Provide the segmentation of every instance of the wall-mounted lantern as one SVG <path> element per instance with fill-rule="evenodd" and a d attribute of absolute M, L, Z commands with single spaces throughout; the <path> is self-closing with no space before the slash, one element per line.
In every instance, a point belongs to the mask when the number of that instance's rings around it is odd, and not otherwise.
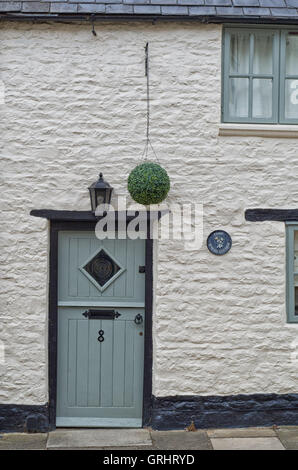
<path fill-rule="evenodd" d="M 113 189 L 108 182 L 106 182 L 103 178 L 103 174 L 101 173 L 100 172 L 98 181 L 94 182 L 88 189 L 89 189 L 91 204 L 91 208 L 93 212 L 95 212 L 97 207 L 101 204 L 110 204 Z"/>

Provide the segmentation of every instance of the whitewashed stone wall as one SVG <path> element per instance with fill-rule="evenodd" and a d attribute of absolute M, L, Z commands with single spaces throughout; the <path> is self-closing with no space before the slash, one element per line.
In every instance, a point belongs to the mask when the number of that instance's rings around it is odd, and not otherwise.
<path fill-rule="evenodd" d="M 264 207 L 292 208 L 298 205 L 297 171 L 297 140 L 249 137 L 219 137 L 221 78 L 221 26 L 193 24 L 104 24 L 96 26 L 97 37 L 92 36 L 90 25 L 2 23 L 0 33 L 1 55 L 1 78 L 5 85 L 5 103 L 0 106 L 2 147 L 1 168 L 1 262 L 2 266 L 0 338 L 5 347 L 5 360 L 0 365 L 1 380 L 0 403 L 42 404 L 47 401 L 47 266 L 48 230 L 46 221 L 28 217 L 31 208 L 89 209 L 87 187 L 101 169 L 119 194 L 125 194 L 127 176 L 142 154 L 145 132 L 145 106 L 144 47 L 146 41 L 150 42 L 152 140 L 161 162 L 168 169 L 172 183 L 170 202 L 196 202 L 204 204 L 204 245 L 200 250 L 185 251 L 183 241 L 160 242 L 156 256 L 156 302 L 154 318 L 154 394 L 158 396 L 188 394 L 288 393 L 298 390 L 297 366 L 291 362 L 292 344 L 298 334 L 297 325 L 286 324 L 285 301 L 285 236 L 283 223 L 249 223 L 244 220 L 245 208 Z M 208 252 L 205 241 L 211 230 L 225 228 L 233 238 L 232 251 L 224 257 L 216 257 Z"/>

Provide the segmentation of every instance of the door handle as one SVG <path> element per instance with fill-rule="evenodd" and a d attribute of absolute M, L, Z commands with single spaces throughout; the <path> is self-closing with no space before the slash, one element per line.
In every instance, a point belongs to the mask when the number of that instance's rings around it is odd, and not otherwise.
<path fill-rule="evenodd" d="M 136 315 L 134 320 L 135 324 L 141 324 L 143 321 L 143 316 L 140 314 L 138 314 Z"/>
<path fill-rule="evenodd" d="M 116 310 L 110 310 L 88 309 L 83 313 L 81 314 L 90 320 L 95 319 L 102 319 L 113 320 L 121 315 L 120 313 L 115 311 Z"/>

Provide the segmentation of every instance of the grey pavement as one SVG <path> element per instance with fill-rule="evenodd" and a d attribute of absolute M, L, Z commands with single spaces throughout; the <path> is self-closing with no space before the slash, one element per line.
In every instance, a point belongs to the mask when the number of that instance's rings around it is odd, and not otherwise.
<path fill-rule="evenodd" d="M 198 430 L 193 432 L 183 431 L 156 431 L 149 429 L 69 429 L 61 428 L 49 433 L 40 434 L 12 433 L 0 434 L 0 450 L 69 450 L 73 449 L 90 450 L 138 450 L 228 450 L 298 450 L 298 426 L 285 426 L 277 427 L 268 427 Z"/>

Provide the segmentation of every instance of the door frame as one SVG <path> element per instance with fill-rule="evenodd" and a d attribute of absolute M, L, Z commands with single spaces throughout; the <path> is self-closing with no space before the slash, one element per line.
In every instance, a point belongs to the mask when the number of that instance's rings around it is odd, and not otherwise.
<path fill-rule="evenodd" d="M 57 349 L 58 321 L 58 235 L 59 231 L 87 231 L 94 230 L 97 221 L 60 221 L 50 220 L 50 240 L 49 263 L 49 302 L 48 325 L 48 378 L 49 400 L 49 423 L 51 431 L 56 428 L 57 377 L 57 360 L 58 356 Z M 142 426 L 149 425 L 151 420 L 152 398 L 152 367 L 153 357 L 152 334 L 152 317 L 153 295 L 153 241 L 150 237 L 150 221 L 147 222 L 147 238 L 145 241 L 145 324 L 144 347 L 144 365 L 143 388 L 143 407 Z"/>

